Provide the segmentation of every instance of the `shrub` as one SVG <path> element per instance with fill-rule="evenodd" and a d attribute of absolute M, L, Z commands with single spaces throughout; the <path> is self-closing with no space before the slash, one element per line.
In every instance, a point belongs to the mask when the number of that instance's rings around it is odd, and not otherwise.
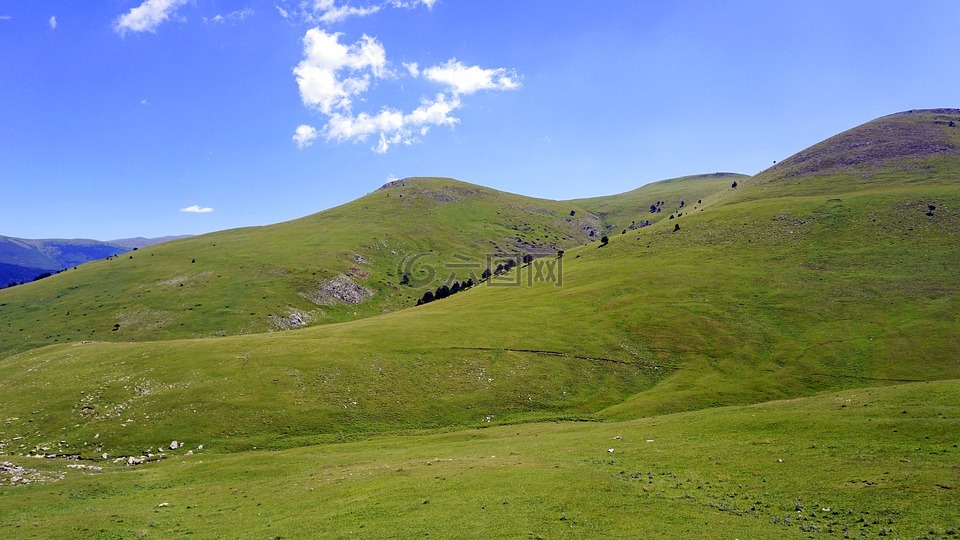
<path fill-rule="evenodd" d="M 607 245 L 609 241 L 608 237 L 604 235 L 601 239 L 601 243 L 599 247 L 603 247 Z"/>

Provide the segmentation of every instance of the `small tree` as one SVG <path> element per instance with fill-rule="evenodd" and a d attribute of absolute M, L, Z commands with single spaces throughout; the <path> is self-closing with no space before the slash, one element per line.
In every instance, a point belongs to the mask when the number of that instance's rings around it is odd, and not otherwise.
<path fill-rule="evenodd" d="M 575 214 L 575 210 L 571 210 L 569 214 L 570 216 L 574 216 Z"/>
<path fill-rule="evenodd" d="M 737 188 L 738 185 L 736 181 L 734 181 L 731 186 L 733 188 Z"/>
<path fill-rule="evenodd" d="M 434 295 L 435 299 L 442 299 L 448 297 L 451 293 L 450 288 L 444 284 L 438 288 Z"/>
<path fill-rule="evenodd" d="M 562 258 L 564 254 L 564 250 L 559 250 L 557 253 L 557 257 L 558 259 Z"/>
<path fill-rule="evenodd" d="M 528 264 L 532 262 L 534 258 L 533 255 L 528 253 L 524 255 L 522 259 L 523 263 Z"/>
<path fill-rule="evenodd" d="M 605 234 L 601 239 L 601 243 L 599 247 L 603 247 L 607 245 L 609 241 L 608 237 Z"/>
<path fill-rule="evenodd" d="M 403 273 L 400 283 L 402 285 L 408 285 L 409 283 L 409 277 L 407 273 Z"/>
<path fill-rule="evenodd" d="M 491 273 L 490 268 L 485 268 L 481 275 L 482 279 L 488 279 L 491 277 Z"/>
<path fill-rule="evenodd" d="M 450 295 L 455 294 L 461 291 L 461 287 L 459 283 L 459 282 L 454 281 L 452 286 L 450 288 Z"/>
<path fill-rule="evenodd" d="M 675 224 L 674 232 L 675 230 L 675 232 L 680 230 L 680 226 L 677 222 L 677 224 Z"/>
<path fill-rule="evenodd" d="M 429 291 L 426 291 L 423 296 L 420 303 L 425 304 L 431 302 L 434 300 L 434 296 L 433 292 Z"/>

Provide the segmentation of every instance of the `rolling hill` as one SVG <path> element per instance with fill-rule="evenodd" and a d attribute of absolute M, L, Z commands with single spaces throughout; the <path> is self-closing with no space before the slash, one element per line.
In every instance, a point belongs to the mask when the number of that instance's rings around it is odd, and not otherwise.
<path fill-rule="evenodd" d="M 722 193 L 735 182 L 740 182 L 749 177 L 741 174 L 718 172 L 717 173 L 698 175 L 669 179 L 649 184 L 628 192 L 615 195 L 571 200 L 570 202 L 584 207 L 598 216 L 604 229 L 615 235 L 623 230 L 632 230 L 646 226 L 684 214 L 701 210 L 705 204 L 709 204 L 712 196 Z"/>
<path fill-rule="evenodd" d="M 556 251 L 597 240 L 603 235 L 600 219 L 579 204 L 524 197 L 449 179 L 417 178 L 395 181 L 353 202 L 300 219 L 275 225 L 225 231 L 157 245 L 114 259 L 89 264 L 35 284 L 0 294 L 0 355 L 52 343 L 87 340 L 118 341 L 205 337 L 256 333 L 351 320 L 413 306 L 426 290 L 433 290 L 452 279 L 478 281 L 485 267 L 519 254 L 554 255 Z"/>
<path fill-rule="evenodd" d="M 141 250 L 133 259 L 103 260 L 14 291 L 0 291 L 0 343 L 10 354 L 0 360 L 0 449 L 42 485 L 4 493 L 10 527 L 35 525 L 38 536 L 67 524 L 75 534 L 188 535 L 213 522 L 221 532 L 256 530 L 264 535 L 290 535 L 301 527 L 326 527 L 327 535 L 418 536 L 564 536 L 763 537 L 944 535 L 959 523 L 955 442 L 960 366 L 960 110 L 944 109 L 896 114 L 867 123 L 805 150 L 756 176 L 684 177 L 618 196 L 562 202 L 534 200 L 443 179 L 409 179 L 333 210 L 277 226 L 217 233 Z M 434 252 L 423 268 L 443 268 L 449 254 L 501 253 L 525 247 L 544 255 L 484 284 L 431 304 L 400 310 L 417 296 L 395 286 L 404 256 Z M 299 303 L 317 282 L 342 275 L 374 292 L 373 298 L 355 306 L 324 306 L 318 324 L 292 332 L 181 339 L 220 327 L 233 334 L 265 328 L 232 323 L 259 296 L 267 313 L 318 308 Z M 177 318 L 155 326 L 132 312 L 115 332 L 108 325 L 132 302 Z M 71 455 L 105 470 L 68 472 L 55 460 L 37 460 L 29 455 Z M 648 226 L 628 228 L 659 199 L 667 208 Z M 107 498 L 118 520 L 84 515 Z M 81 310 L 113 342 L 92 341 Z M 612 225 L 609 244 L 584 243 Z M 695 198 L 697 210 L 680 212 L 678 201 Z M 160 460 L 144 467 L 122 468 L 118 463 Z M 289 491 L 302 492 L 303 502 L 289 506 Z"/>
<path fill-rule="evenodd" d="M 10 284 L 30 282 L 39 275 L 53 273 L 91 261 L 115 256 L 136 249 L 183 237 L 141 238 L 122 239 L 105 242 L 86 239 L 28 239 L 0 236 L 0 286 L 6 286 Z"/>

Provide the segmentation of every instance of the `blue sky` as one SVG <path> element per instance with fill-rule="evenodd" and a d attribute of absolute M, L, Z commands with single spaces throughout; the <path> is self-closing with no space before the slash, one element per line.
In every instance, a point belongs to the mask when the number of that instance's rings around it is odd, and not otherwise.
<path fill-rule="evenodd" d="M 447 176 L 527 195 L 560 199 L 618 193 L 658 179 L 719 170 L 752 174 L 829 136 L 882 115 L 914 108 L 958 107 L 960 98 L 960 1 L 779 1 L 349 0 L 104 0 L 100 2 L 0 0 L 0 234 L 27 238 L 80 237 L 103 239 L 197 233 L 294 219 L 362 196 L 390 179 L 411 176 Z"/>

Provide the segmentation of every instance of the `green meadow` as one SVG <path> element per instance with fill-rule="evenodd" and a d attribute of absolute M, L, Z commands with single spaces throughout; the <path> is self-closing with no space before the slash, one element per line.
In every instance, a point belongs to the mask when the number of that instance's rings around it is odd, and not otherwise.
<path fill-rule="evenodd" d="M 571 201 L 536 200 L 447 179 L 410 178 L 337 208 L 274 226 L 228 231 L 162 244 L 0 292 L 0 457 L 11 464 L 0 475 L 0 537 L 475 538 L 938 538 L 955 536 L 960 525 L 960 425 L 960 129 L 948 125 L 960 110 L 935 110 L 887 116 L 813 146 L 753 177 L 720 172 L 661 181 L 624 194 Z M 415 307 L 423 292 L 481 271 L 489 257 L 529 253 L 538 258 L 448 298 Z"/>

